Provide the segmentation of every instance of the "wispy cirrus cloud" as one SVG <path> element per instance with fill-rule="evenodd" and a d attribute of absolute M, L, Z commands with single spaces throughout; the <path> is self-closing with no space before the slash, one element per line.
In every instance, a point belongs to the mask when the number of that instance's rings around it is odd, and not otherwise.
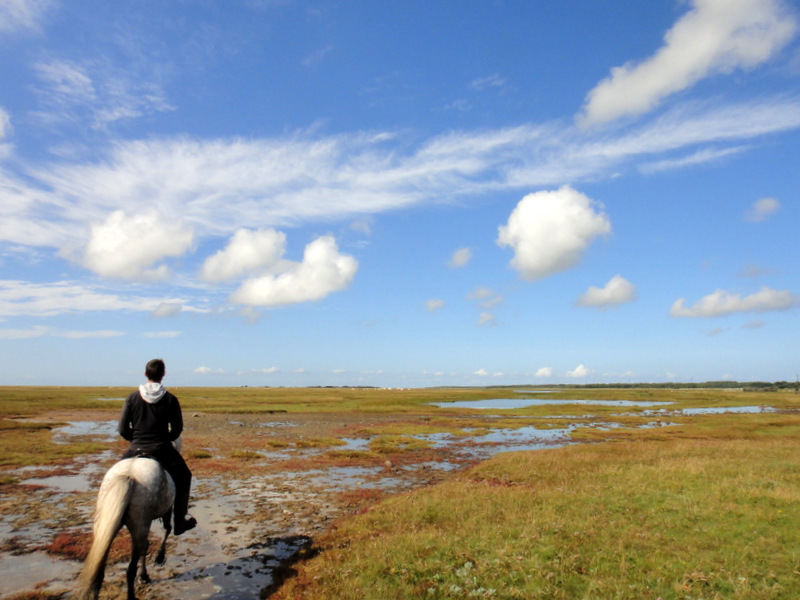
<path fill-rule="evenodd" d="M 0 32 L 12 32 L 20 30 L 38 30 L 44 16 L 56 3 L 52 0 L 4 0 L 0 5 Z"/>
<path fill-rule="evenodd" d="M 92 311 L 115 311 L 148 312 L 155 311 L 165 303 L 183 305 L 185 310 L 196 312 L 202 310 L 191 306 L 185 298 L 151 297 L 113 292 L 71 281 L 62 281 L 42 284 L 9 280 L 0 280 L 0 317 L 23 316 L 45 317 L 68 313 Z"/>

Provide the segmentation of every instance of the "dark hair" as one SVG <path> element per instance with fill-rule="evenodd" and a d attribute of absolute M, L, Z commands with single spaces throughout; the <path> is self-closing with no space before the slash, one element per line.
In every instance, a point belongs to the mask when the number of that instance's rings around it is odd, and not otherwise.
<path fill-rule="evenodd" d="M 161 359 L 153 359 L 148 362 L 145 370 L 145 374 L 148 380 L 159 383 L 161 382 L 165 374 L 165 362 Z"/>

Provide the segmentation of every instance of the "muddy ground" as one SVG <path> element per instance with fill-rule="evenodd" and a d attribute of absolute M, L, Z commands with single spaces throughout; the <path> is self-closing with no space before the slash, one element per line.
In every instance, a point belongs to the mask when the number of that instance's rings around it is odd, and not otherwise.
<path fill-rule="evenodd" d="M 198 519 L 198 527 L 177 538 L 169 538 L 166 565 L 148 567 L 152 582 L 137 589 L 140 600 L 264 599 L 291 573 L 292 565 L 314 554 L 314 538 L 340 518 L 364 510 L 385 496 L 436 483 L 456 471 L 502 450 L 564 444 L 566 431 L 519 432 L 498 440 L 489 436 L 493 416 L 474 416 L 477 437 L 437 434 L 424 438 L 426 447 L 402 446 L 377 452 L 368 445 L 380 427 L 420 423 L 406 416 L 350 414 L 294 414 L 230 415 L 187 413 L 183 451 L 194 474 L 191 514 Z M 57 443 L 88 439 L 108 441 L 108 452 L 62 465 L 45 465 L 12 471 L 17 482 L 0 486 L 0 599 L 36 591 L 40 598 L 57 598 L 71 588 L 91 539 L 91 513 L 102 474 L 126 448 L 115 434 L 117 410 L 52 414 L 39 418 L 69 424 L 54 431 Z M 123 598 L 127 531 L 119 535 L 100 598 Z M 163 531 L 159 522 L 153 523 L 151 549 Z"/>

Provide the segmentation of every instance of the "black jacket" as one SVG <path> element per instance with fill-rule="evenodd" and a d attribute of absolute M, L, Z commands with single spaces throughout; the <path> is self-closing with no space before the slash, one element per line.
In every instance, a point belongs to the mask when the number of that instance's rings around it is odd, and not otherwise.
<path fill-rule="evenodd" d="M 118 426 L 118 431 L 123 438 L 131 442 L 131 447 L 140 450 L 155 450 L 164 445 L 168 445 L 180 437 L 183 429 L 182 413 L 177 397 L 167 391 L 157 402 L 149 403 L 143 399 L 141 393 L 137 390 L 129 395 L 125 402 Z"/>

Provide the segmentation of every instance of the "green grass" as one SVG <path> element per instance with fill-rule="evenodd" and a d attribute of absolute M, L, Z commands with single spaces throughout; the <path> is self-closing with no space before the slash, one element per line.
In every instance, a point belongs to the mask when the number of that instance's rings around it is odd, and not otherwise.
<path fill-rule="evenodd" d="M 535 452 L 502 454 L 440 485 L 386 500 L 366 513 L 343 522 L 317 542 L 322 552 L 301 567 L 297 576 L 286 583 L 274 598 L 403 599 L 421 598 L 630 599 L 761 599 L 800 598 L 800 418 L 796 414 L 706 416 L 678 427 L 627 431 L 610 441 Z"/>

